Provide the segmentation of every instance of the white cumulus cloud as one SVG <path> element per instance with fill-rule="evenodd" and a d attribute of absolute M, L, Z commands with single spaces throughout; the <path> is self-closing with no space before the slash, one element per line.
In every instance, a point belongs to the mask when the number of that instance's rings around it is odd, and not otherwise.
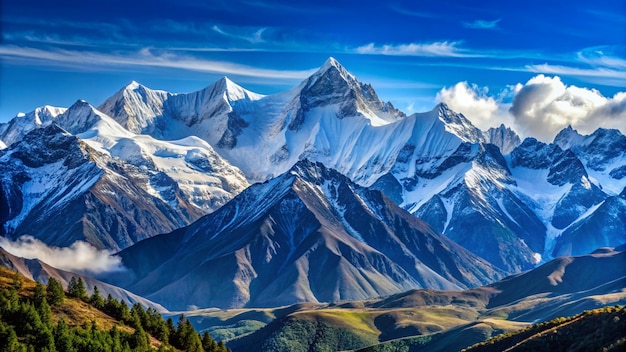
<path fill-rule="evenodd" d="M 524 84 L 519 83 L 495 94 L 490 94 L 489 90 L 467 82 L 460 82 L 451 87 L 446 87 L 437 92 L 437 100 L 446 103 L 453 110 L 464 114 L 475 125 L 483 130 L 500 125 L 502 123 L 512 128 L 522 137 L 532 136 L 545 142 L 551 142 L 558 132 L 570 125 L 581 133 L 589 134 L 600 128 L 609 128 L 618 129 L 626 135 L 626 92 L 620 92 L 611 97 L 605 97 L 597 90 L 564 84 L 559 76 L 547 76 L 540 74 L 530 79 Z"/>
<path fill-rule="evenodd" d="M 501 92 L 498 97 L 490 96 L 487 88 L 481 88 L 474 84 L 470 84 L 467 82 L 460 82 L 451 87 L 445 87 L 438 92 L 436 97 L 437 101 L 445 103 L 453 110 L 464 114 L 474 125 L 483 130 L 503 124 L 510 126 L 514 123 L 508 111 L 508 105 L 501 102 L 501 97 L 507 92 Z"/>
<path fill-rule="evenodd" d="M 551 141 L 560 130 L 570 125 L 583 134 L 590 134 L 598 128 L 616 128 L 626 134 L 626 92 L 621 92 L 610 98 L 604 97 L 598 90 L 565 85 L 558 76 L 550 77 L 542 75 L 538 75 L 529 80 L 526 84 L 518 86 L 510 111 L 523 134 L 533 136 L 545 141 Z"/>
<path fill-rule="evenodd" d="M 21 236 L 18 240 L 12 241 L 4 237 L 0 237 L 0 246 L 13 255 L 29 259 L 38 259 L 56 268 L 72 272 L 88 272 L 96 274 L 106 272 L 119 271 L 124 270 L 120 257 L 114 256 L 112 251 L 106 250 L 99 250 L 88 243 L 81 241 L 77 241 L 68 247 L 52 247 L 31 236 Z"/>

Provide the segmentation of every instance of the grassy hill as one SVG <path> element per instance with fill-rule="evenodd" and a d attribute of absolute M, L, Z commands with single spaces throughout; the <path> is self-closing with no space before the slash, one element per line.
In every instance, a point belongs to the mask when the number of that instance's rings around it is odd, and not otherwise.
<path fill-rule="evenodd" d="M 462 351 L 466 352 L 484 352 L 509 351 L 513 352 L 545 350 L 554 351 L 624 351 L 626 347 L 626 308 L 619 306 L 609 306 L 604 308 L 587 311 L 569 318 L 557 318 L 544 323 L 533 325 L 522 330 L 497 336 L 484 342 L 478 343 Z"/>
<path fill-rule="evenodd" d="M 207 334 L 199 335 L 186 318 L 182 317 L 176 327 L 171 319 L 166 322 L 154 308 L 144 309 L 138 302 L 130 308 L 122 301 L 117 301 L 109 295 L 105 299 L 99 295 L 96 287 L 89 297 L 83 282 L 73 278 L 66 292 L 57 280 L 51 277 L 47 287 L 24 277 L 16 271 L 0 268 L 0 351 L 66 351 L 70 352 L 115 351 L 198 351 L 217 352 L 228 351 L 222 343 L 217 343 Z"/>

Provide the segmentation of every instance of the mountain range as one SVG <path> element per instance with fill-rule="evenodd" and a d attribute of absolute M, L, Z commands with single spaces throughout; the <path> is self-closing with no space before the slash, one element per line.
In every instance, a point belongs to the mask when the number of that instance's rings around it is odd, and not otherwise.
<path fill-rule="evenodd" d="M 599 129 L 586 137 L 567 127 L 549 144 L 530 137 L 523 140 L 505 125 L 481 132 L 465 116 L 440 103 L 430 112 L 407 115 L 380 99 L 370 85 L 362 83 L 331 57 L 318 71 L 288 91 L 270 95 L 255 94 L 224 78 L 197 93 L 177 94 L 151 89 L 133 81 L 96 108 L 81 99 L 69 108 L 42 107 L 0 125 L 0 234 L 13 240 L 27 233 L 52 246 L 67 246 L 80 239 L 100 248 L 118 250 L 133 273 L 119 284 L 180 307 L 213 305 L 222 307 L 352 299 L 385 295 L 416 287 L 458 289 L 482 285 L 502 277 L 503 273 L 519 273 L 558 256 L 587 254 L 599 247 L 613 247 L 626 243 L 626 137 L 616 130 Z M 309 273 L 310 263 L 334 269 Z M 230 293 L 226 299 L 210 292 L 218 287 Z M 216 274 L 200 275 L 200 268 L 212 268 Z M 180 291 L 189 293 L 189 301 L 179 301 Z M 222 275 L 229 276 L 229 282 L 216 282 Z"/>
<path fill-rule="evenodd" d="M 505 124 L 482 132 L 465 116 L 440 103 L 431 111 L 408 115 L 378 97 L 372 86 L 361 82 L 332 57 L 316 72 L 292 89 L 272 95 L 256 94 L 224 77 L 201 91 L 175 94 L 131 82 L 97 107 L 81 100 L 66 108 L 43 106 L 0 125 L 0 233 L 4 242 L 28 239 L 53 247 L 68 247 L 83 240 L 122 264 L 109 273 L 69 272 L 35 259 L 21 258 L 0 247 L 0 265 L 45 283 L 52 276 L 66 286 L 72 276 L 80 276 L 88 287 L 129 303 L 137 302 L 171 316 L 185 313 L 198 328 L 226 340 L 235 351 L 262 350 L 364 349 L 370 351 L 401 349 L 449 350 L 463 348 L 497 334 L 587 309 L 625 302 L 626 184 L 626 136 L 616 130 L 600 129 L 584 136 L 570 127 L 562 130 L 550 144 L 529 136 L 523 140 Z"/>

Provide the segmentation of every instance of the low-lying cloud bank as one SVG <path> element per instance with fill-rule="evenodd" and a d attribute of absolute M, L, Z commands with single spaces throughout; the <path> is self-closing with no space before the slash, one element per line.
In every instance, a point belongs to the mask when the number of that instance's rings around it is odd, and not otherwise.
<path fill-rule="evenodd" d="M 558 76 L 537 75 L 524 84 L 519 83 L 495 94 L 491 94 L 488 90 L 466 82 L 460 82 L 453 86 L 443 88 L 437 95 L 437 100 L 446 103 L 454 110 L 462 113 L 478 127 L 484 130 L 490 127 L 496 127 L 503 123 L 513 128 L 523 137 L 533 136 L 545 142 L 551 142 L 558 132 L 569 125 L 583 134 L 589 134 L 601 127 L 618 129 L 626 135 L 626 92 L 620 92 L 611 97 L 605 97 L 598 90 L 565 85 Z"/>
<path fill-rule="evenodd" d="M 18 238 L 15 242 L 0 236 L 0 246 L 13 255 L 29 259 L 38 259 L 56 268 L 72 272 L 88 272 L 93 274 L 97 274 L 124 270 L 120 257 L 114 256 L 112 251 L 106 250 L 99 250 L 87 242 L 77 241 L 68 247 L 57 247 L 49 246 L 34 237 L 26 235 Z"/>

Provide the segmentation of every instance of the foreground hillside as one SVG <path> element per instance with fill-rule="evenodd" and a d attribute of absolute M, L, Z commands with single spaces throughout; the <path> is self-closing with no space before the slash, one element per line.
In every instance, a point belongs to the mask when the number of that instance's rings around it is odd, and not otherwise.
<path fill-rule="evenodd" d="M 206 332 L 202 337 L 194 329 L 188 320 L 182 317 L 176 327 L 170 318 L 166 323 L 157 311 L 152 308 L 145 310 L 140 304 L 135 304 L 129 309 L 123 301 L 117 301 L 109 295 L 106 299 L 101 296 L 96 287 L 89 297 L 82 280 L 73 278 L 66 293 L 60 283 L 52 278 L 46 287 L 4 268 L 0 268 L 0 351 L 89 351 L 179 351 L 227 351 L 223 344 L 214 342 Z"/>
<path fill-rule="evenodd" d="M 573 317 L 567 318 L 558 318 L 545 323 L 534 325 L 518 332 L 501 335 L 470 347 L 463 351 L 470 352 L 512 351 L 534 351 L 539 350 L 562 351 L 623 351 L 626 347 L 626 308 L 621 306 L 608 307 L 584 312 Z"/>

